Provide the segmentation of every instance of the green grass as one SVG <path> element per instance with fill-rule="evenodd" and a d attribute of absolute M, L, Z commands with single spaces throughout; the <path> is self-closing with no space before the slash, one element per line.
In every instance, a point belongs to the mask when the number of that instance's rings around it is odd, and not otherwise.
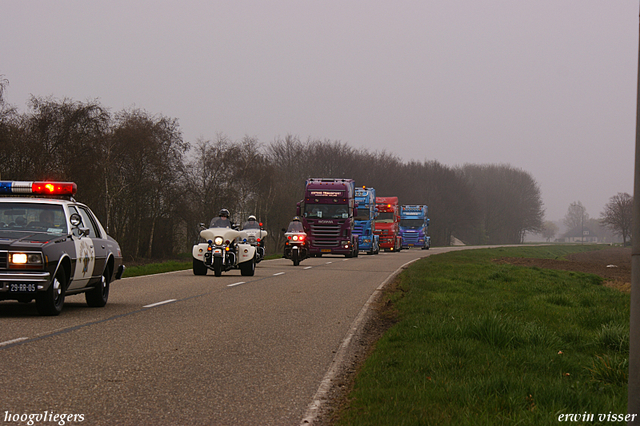
<path fill-rule="evenodd" d="M 184 261 L 171 260 L 159 263 L 152 263 L 134 266 L 127 266 L 123 275 L 124 278 L 131 277 L 169 272 L 190 269 L 192 268 L 192 260 Z"/>
<path fill-rule="evenodd" d="M 146 275 L 150 275 L 181 270 L 192 269 L 192 261 L 190 253 L 188 260 L 173 260 L 155 263 L 151 263 L 133 266 L 126 266 L 123 276 L 125 278 Z M 265 260 L 282 258 L 282 254 L 266 255 L 264 259 Z"/>
<path fill-rule="evenodd" d="M 401 275 L 398 290 L 388 296 L 397 311 L 398 323 L 383 336 L 357 376 L 354 388 L 337 425 L 556 425 L 559 414 L 608 413 L 626 413 L 629 336 L 629 295 L 600 285 L 602 280 L 594 275 L 493 263 L 492 259 L 503 257 L 541 257 L 562 259 L 566 254 L 596 248 L 592 246 L 546 246 L 459 251 L 430 257 L 417 262 Z"/>

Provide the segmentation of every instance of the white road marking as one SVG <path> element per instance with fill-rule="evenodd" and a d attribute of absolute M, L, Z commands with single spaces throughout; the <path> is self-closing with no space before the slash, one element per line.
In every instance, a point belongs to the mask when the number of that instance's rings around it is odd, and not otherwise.
<path fill-rule="evenodd" d="M 167 300 L 151 304 L 143 306 L 145 308 L 149 308 L 154 307 L 165 304 L 174 302 L 177 300 L 175 299 L 170 299 L 168 300 Z"/>
<path fill-rule="evenodd" d="M 326 262 L 326 264 L 330 264 L 334 262 Z"/>
<path fill-rule="evenodd" d="M 3 342 L 0 342 L 0 346 L 8 345 L 14 343 L 20 342 L 21 341 L 28 340 L 28 337 L 22 337 L 20 338 L 19 338 Z"/>
<path fill-rule="evenodd" d="M 311 269 L 312 267 L 313 266 L 309 266 L 304 268 L 302 269 Z"/>
<path fill-rule="evenodd" d="M 345 262 L 349 260 L 350 259 L 344 259 L 343 262 Z"/>
<path fill-rule="evenodd" d="M 236 283 L 235 283 L 227 285 L 229 287 L 237 286 L 246 283 L 244 282 L 238 282 Z"/>
<path fill-rule="evenodd" d="M 284 272 L 281 272 L 273 274 L 275 276 L 282 275 L 286 273 Z"/>

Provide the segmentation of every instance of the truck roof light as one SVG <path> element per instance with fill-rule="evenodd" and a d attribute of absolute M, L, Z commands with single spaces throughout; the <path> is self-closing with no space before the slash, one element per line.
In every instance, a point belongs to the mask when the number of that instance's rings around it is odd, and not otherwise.
<path fill-rule="evenodd" d="M 49 195 L 65 195 L 72 196 L 76 194 L 77 190 L 77 185 L 73 182 L 50 182 L 12 181 L 0 181 L 0 194 Z"/>

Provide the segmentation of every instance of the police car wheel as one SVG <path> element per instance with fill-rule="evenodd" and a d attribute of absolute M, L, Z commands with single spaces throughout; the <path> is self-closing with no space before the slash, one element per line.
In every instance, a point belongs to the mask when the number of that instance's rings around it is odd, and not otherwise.
<path fill-rule="evenodd" d="M 109 293 L 110 286 L 109 279 L 110 274 L 108 269 L 105 269 L 102 275 L 100 282 L 95 284 L 95 288 L 85 293 L 85 298 L 88 306 L 93 307 L 103 307 L 107 304 Z"/>
<path fill-rule="evenodd" d="M 208 270 L 208 269 L 203 262 L 194 258 L 193 261 L 193 271 L 194 275 L 206 275 Z"/>
<path fill-rule="evenodd" d="M 65 289 L 66 281 L 66 275 L 64 269 L 60 266 L 51 284 L 46 292 L 38 293 L 36 297 L 36 306 L 37 310 L 40 315 L 55 316 L 60 314 L 63 308 L 66 288 Z"/>

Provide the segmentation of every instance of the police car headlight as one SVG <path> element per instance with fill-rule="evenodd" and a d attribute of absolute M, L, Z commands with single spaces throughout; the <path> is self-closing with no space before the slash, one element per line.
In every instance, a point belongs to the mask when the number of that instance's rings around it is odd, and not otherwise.
<path fill-rule="evenodd" d="M 221 237 L 215 237 L 214 240 L 214 244 L 217 245 L 222 245 L 223 243 L 223 238 Z"/>
<path fill-rule="evenodd" d="M 12 253 L 9 253 L 9 265 L 16 265 L 24 266 L 22 265 L 37 266 L 42 266 L 43 262 L 42 254 L 38 253 L 25 253 L 16 252 Z"/>

